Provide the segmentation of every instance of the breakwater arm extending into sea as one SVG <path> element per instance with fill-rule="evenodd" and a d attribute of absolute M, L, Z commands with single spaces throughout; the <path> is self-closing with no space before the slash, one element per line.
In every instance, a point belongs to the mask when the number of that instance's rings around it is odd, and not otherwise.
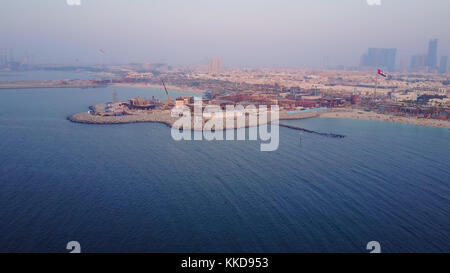
<path fill-rule="evenodd" d="M 140 114 L 113 116 L 106 116 L 96 115 L 96 109 L 100 109 L 104 108 L 105 104 L 99 104 L 90 107 L 90 111 L 76 114 L 69 116 L 68 119 L 73 122 L 92 124 L 119 124 L 145 122 L 152 122 L 165 124 L 170 127 L 172 126 L 178 118 L 172 117 L 169 110 L 154 110 L 150 112 L 145 112 Z M 303 112 L 299 111 L 293 112 L 292 111 L 288 112 L 280 112 L 279 120 L 300 119 L 310 118 L 318 116 L 318 111 L 307 111 Z M 282 127 L 328 137 L 341 138 L 345 137 L 344 135 L 318 132 L 295 126 L 278 123 Z M 244 126 L 240 126 L 235 120 L 234 128 L 238 128 L 262 125 L 258 120 L 256 124 L 252 123 L 246 116 Z M 227 128 L 223 127 L 221 128 L 214 128 L 214 130 L 223 130 Z M 191 129 L 193 130 L 197 130 L 193 123 Z M 206 120 L 204 120 L 200 129 L 204 126 Z M 226 120 L 224 119 L 222 124 L 226 125 Z M 270 123 L 270 118 L 266 121 Z"/>
<path fill-rule="evenodd" d="M 120 124 L 144 122 L 152 122 L 161 123 L 172 126 L 178 118 L 172 117 L 169 110 L 161 110 L 157 109 L 136 114 L 128 115 L 112 116 L 96 115 L 98 109 L 103 109 L 107 105 L 103 103 L 95 105 L 89 107 L 90 111 L 75 114 L 68 117 L 68 120 L 79 123 L 94 124 Z M 289 113 L 286 111 L 280 111 L 279 116 L 279 120 L 298 119 L 317 117 L 320 114 L 317 112 L 301 112 Z M 246 117 L 245 127 L 261 125 L 263 123 L 252 124 Z M 235 129 L 240 127 L 236 124 Z M 269 117 L 267 122 L 271 122 Z M 215 128 L 222 130 L 225 128 Z"/>
<path fill-rule="evenodd" d="M 319 132 L 303 128 L 296 126 L 284 124 L 279 123 L 279 126 L 291 129 L 305 132 L 313 134 L 315 134 L 328 137 L 339 138 L 343 138 L 346 136 L 344 135 L 331 133 L 327 133 Z"/>

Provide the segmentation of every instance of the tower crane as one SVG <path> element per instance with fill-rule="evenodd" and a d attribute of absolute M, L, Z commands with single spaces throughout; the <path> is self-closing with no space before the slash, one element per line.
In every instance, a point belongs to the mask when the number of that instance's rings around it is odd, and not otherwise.
<path fill-rule="evenodd" d="M 163 105 L 162 109 L 164 110 L 168 108 L 167 107 L 171 106 L 172 104 L 173 106 L 172 100 L 171 102 L 170 96 L 167 90 L 165 83 L 163 79 L 161 79 L 163 85 L 165 90 L 166 96 L 167 94 L 168 101 L 167 103 Z"/>

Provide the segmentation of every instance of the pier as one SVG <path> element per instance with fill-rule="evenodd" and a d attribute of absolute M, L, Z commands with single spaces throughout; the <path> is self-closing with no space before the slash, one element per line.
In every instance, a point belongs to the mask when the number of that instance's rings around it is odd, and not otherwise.
<path fill-rule="evenodd" d="M 309 133 L 320 135 L 328 137 L 339 138 L 344 138 L 345 136 L 345 135 L 330 133 L 324 133 L 311 130 L 306 129 L 296 126 L 284 124 L 279 123 L 279 126 L 284 127 L 295 130 L 302 131 Z"/>

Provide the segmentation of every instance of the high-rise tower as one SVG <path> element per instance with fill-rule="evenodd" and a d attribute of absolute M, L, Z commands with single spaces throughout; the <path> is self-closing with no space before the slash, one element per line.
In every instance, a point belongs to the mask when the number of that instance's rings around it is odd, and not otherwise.
<path fill-rule="evenodd" d="M 437 53 L 438 41 L 437 39 L 433 39 L 429 41 L 429 45 L 428 50 L 426 64 L 429 69 L 432 70 L 437 68 Z"/>
<path fill-rule="evenodd" d="M 210 61 L 209 70 L 209 74 L 219 74 L 221 71 L 221 59 L 219 58 L 212 58 Z"/>
<path fill-rule="evenodd" d="M 441 56 L 440 63 L 439 73 L 443 74 L 447 73 L 448 63 L 448 56 Z"/>

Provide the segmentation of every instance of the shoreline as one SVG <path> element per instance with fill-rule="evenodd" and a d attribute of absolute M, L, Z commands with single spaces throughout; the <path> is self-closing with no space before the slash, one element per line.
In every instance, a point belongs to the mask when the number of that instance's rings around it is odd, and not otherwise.
<path fill-rule="evenodd" d="M 115 84 L 111 84 L 108 86 L 115 87 L 123 87 L 142 88 L 146 88 L 159 89 L 163 90 L 165 88 L 161 85 L 153 84 L 142 83 L 144 84 L 126 83 L 113 83 Z M 181 87 L 173 85 L 168 85 L 166 82 L 166 86 L 169 92 L 170 91 L 184 93 L 200 94 L 204 94 L 204 90 L 194 88 L 186 87 Z"/>
<path fill-rule="evenodd" d="M 396 116 L 376 113 L 374 112 L 365 112 L 364 110 L 352 109 L 347 109 L 344 111 L 336 111 L 321 113 L 318 117 L 327 118 L 355 119 L 382 121 L 396 123 L 409 124 L 419 126 L 429 127 L 450 129 L 450 121 L 442 120 L 430 119 L 416 118 L 400 116 Z"/>
<path fill-rule="evenodd" d="M 145 123 L 143 122 L 161 123 L 171 127 L 179 118 L 175 117 L 171 117 L 170 110 L 153 110 L 152 112 L 132 115 L 114 116 L 104 116 L 94 115 L 89 112 L 76 113 L 67 117 L 68 120 L 75 123 L 90 124 L 97 124 L 101 125 L 116 124 Z M 285 112 L 280 112 L 279 116 L 279 120 L 304 119 L 318 117 L 320 113 L 314 112 L 288 114 Z M 249 121 L 248 117 L 245 117 L 245 126 L 235 126 L 234 129 L 243 128 L 254 126 L 265 125 L 257 120 L 256 124 Z M 88 107 L 93 112 L 96 108 L 103 108 L 104 104 L 99 104 Z M 203 119 L 202 126 L 203 127 L 208 120 Z M 226 126 L 221 128 L 217 128 L 217 130 L 226 130 Z M 196 130 L 201 128 L 194 128 L 193 123 L 191 126 L 192 130 Z M 223 120 L 223 127 L 226 123 L 226 117 Z M 267 123 L 270 123 L 270 119 L 268 116 Z M 236 118 L 235 120 L 235 125 L 236 125 Z"/>
<path fill-rule="evenodd" d="M 118 87 L 143 88 L 159 89 L 163 90 L 164 89 L 162 85 L 155 84 L 139 83 L 118 83 L 98 84 L 94 83 L 90 80 L 66 80 L 65 83 L 61 83 L 62 80 L 45 80 L 43 81 L 10 81 L 0 82 L 0 89 L 6 90 L 9 89 L 31 89 L 54 88 L 77 88 L 84 89 L 95 88 Z M 167 89 L 172 92 L 187 93 L 203 95 L 205 91 L 197 88 L 183 87 L 172 85 L 166 85 Z"/>
<path fill-rule="evenodd" d="M 450 129 L 450 121 L 429 119 L 416 119 L 408 117 L 386 115 L 372 112 L 365 112 L 362 110 L 349 110 L 344 111 L 316 112 L 290 114 L 280 111 L 279 120 L 295 120 L 311 118 L 329 118 L 352 119 L 356 119 L 382 121 L 396 123 L 409 124 L 419 126 L 439 128 Z M 103 116 L 93 115 L 87 112 L 77 113 L 67 117 L 68 120 L 75 123 L 90 124 L 99 124 L 101 125 L 116 124 L 144 123 L 148 122 L 165 124 L 167 126 L 171 127 L 177 119 L 170 116 L 170 110 L 154 110 L 153 112 L 149 113 L 135 115 L 113 116 Z M 247 118 L 246 121 L 245 128 L 252 126 L 258 126 L 262 124 L 248 124 Z M 92 110 L 96 107 L 103 105 L 104 104 L 99 104 L 88 107 Z M 191 127 L 195 130 L 193 126 Z"/>

